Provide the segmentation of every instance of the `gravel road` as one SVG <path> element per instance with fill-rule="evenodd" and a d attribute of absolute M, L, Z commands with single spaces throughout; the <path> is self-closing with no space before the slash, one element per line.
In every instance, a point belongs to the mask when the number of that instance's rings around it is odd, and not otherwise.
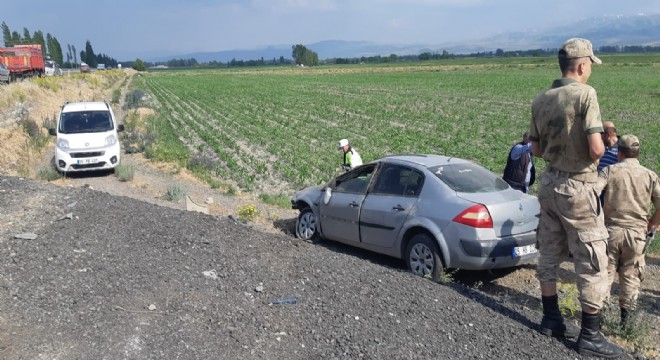
<path fill-rule="evenodd" d="M 480 291 L 455 284 L 443 285 L 410 275 L 399 262 L 331 243 L 310 244 L 283 234 L 267 233 L 235 223 L 228 218 L 187 212 L 85 188 L 61 187 L 37 181 L 0 175 L 0 358 L 12 359 L 386 359 L 580 359 L 571 343 L 545 337 L 537 331 L 540 311 L 492 297 Z M 281 304 L 271 303 L 283 299 L 292 300 Z"/>

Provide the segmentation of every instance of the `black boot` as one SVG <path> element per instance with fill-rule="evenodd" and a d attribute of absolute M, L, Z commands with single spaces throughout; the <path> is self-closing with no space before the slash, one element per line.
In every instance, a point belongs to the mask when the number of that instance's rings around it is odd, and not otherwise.
<path fill-rule="evenodd" d="M 541 333 L 548 336 L 561 337 L 572 339 L 578 338 L 579 330 L 576 326 L 569 323 L 566 323 L 560 312 L 558 305 L 558 295 L 552 296 L 542 296 L 543 312 L 544 314 L 541 323 Z"/>
<path fill-rule="evenodd" d="M 618 346 L 608 341 L 599 330 L 600 324 L 600 317 L 596 314 L 588 314 L 583 312 L 582 317 L 582 326 L 577 344 L 577 351 L 582 355 L 587 355 L 610 359 L 617 358 L 622 355 L 622 349 Z"/>
<path fill-rule="evenodd" d="M 620 308 L 621 319 L 621 323 L 620 324 L 621 328 L 625 328 L 629 326 L 632 316 L 632 311 L 629 310 L 624 308 Z"/>

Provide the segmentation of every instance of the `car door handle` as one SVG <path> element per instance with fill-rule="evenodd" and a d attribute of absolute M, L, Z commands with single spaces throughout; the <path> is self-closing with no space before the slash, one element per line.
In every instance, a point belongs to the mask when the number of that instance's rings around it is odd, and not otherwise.
<path fill-rule="evenodd" d="M 406 209 L 400 205 L 397 205 L 395 206 L 391 209 L 398 211 L 403 211 Z"/>
<path fill-rule="evenodd" d="M 360 205 L 356 202 L 354 201 L 350 203 L 349 206 L 352 207 L 357 207 Z"/>

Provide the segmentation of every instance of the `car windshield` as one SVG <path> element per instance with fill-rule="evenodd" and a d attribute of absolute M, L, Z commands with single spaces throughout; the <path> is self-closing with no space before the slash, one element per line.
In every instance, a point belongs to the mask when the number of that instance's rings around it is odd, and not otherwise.
<path fill-rule="evenodd" d="M 110 115 L 109 111 L 83 111 L 77 112 L 62 113 L 60 121 L 60 133 L 79 133 L 102 132 L 108 131 L 113 129 L 113 125 L 110 119 Z"/>
<path fill-rule="evenodd" d="M 474 163 L 460 163 L 455 164 L 436 166 L 427 168 L 433 173 L 442 181 L 453 190 L 457 192 L 470 193 L 475 193 L 492 192 L 504 190 L 509 187 L 507 183 L 490 171 Z"/>

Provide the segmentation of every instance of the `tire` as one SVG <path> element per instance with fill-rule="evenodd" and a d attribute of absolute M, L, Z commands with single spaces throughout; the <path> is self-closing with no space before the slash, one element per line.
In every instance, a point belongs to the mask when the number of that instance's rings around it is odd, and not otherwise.
<path fill-rule="evenodd" d="M 298 217 L 296 222 L 295 231 L 296 237 L 303 240 L 315 242 L 320 239 L 318 228 L 318 222 L 316 216 L 313 212 L 309 207 L 304 207 L 306 208 L 301 209 Z"/>
<path fill-rule="evenodd" d="M 434 239 L 429 234 L 423 233 L 412 236 L 408 244 L 405 255 L 406 264 L 413 274 L 420 276 L 429 278 L 436 282 L 440 282 L 444 272 L 444 268 L 438 247 Z"/>

